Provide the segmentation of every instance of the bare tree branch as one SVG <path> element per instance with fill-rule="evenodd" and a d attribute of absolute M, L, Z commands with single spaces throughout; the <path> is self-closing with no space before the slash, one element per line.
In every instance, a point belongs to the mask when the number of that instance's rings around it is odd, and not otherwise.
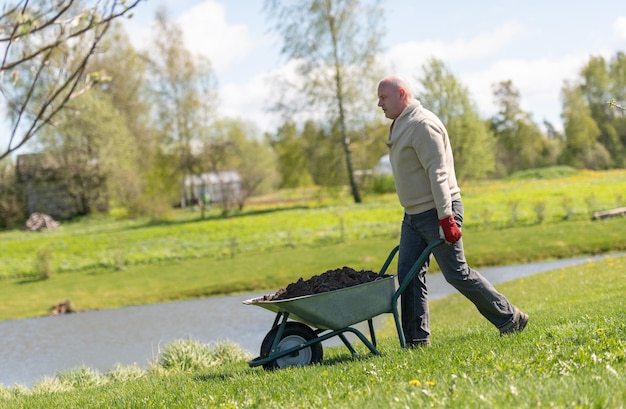
<path fill-rule="evenodd" d="M 89 59 L 95 54 L 110 25 L 115 19 L 128 14 L 142 0 L 96 0 L 86 7 L 81 0 L 62 0 L 57 2 L 21 0 L 0 15 L 0 45 L 4 47 L 0 69 L 0 94 L 4 97 L 12 123 L 8 144 L 0 150 L 0 160 L 23 147 L 42 127 L 51 124 L 53 119 L 71 99 L 83 94 L 93 87 L 98 79 L 85 73 Z"/>

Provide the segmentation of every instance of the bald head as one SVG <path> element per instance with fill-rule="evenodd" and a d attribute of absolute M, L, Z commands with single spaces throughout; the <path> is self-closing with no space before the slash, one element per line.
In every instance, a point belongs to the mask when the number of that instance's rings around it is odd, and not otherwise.
<path fill-rule="evenodd" d="M 404 79 L 396 75 L 392 75 L 386 77 L 379 82 L 378 89 L 378 106 L 381 107 L 387 118 L 392 119 L 396 119 L 411 102 L 413 98 L 409 83 Z"/>

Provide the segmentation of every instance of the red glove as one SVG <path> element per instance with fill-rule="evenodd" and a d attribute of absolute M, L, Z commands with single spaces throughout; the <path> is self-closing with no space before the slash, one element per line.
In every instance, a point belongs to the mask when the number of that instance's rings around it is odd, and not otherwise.
<path fill-rule="evenodd" d="M 452 215 L 444 219 L 439 220 L 440 227 L 440 231 L 443 235 L 447 243 L 452 244 L 456 242 L 461 238 L 462 234 L 454 218 L 454 213 Z"/>

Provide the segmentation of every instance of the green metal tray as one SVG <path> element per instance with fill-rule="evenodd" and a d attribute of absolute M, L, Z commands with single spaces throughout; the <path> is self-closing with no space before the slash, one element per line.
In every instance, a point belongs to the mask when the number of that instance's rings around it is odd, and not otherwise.
<path fill-rule="evenodd" d="M 289 313 L 289 318 L 319 329 L 338 330 L 367 320 L 383 313 L 392 313 L 392 299 L 397 288 L 396 275 L 390 275 L 371 282 L 328 292 L 281 300 L 267 301 L 262 297 L 243 301 L 244 304 L 255 305 L 277 313 Z"/>

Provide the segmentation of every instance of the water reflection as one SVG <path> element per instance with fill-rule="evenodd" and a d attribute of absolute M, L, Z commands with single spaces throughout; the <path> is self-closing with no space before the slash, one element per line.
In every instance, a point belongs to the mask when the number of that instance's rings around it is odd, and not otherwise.
<path fill-rule="evenodd" d="M 263 294 L 244 294 L 185 301 L 84 312 L 74 314 L 0 322 L 0 383 L 9 386 L 19 384 L 29 387 L 45 376 L 52 376 L 58 371 L 69 370 L 83 365 L 105 372 L 118 363 L 125 365 L 136 363 L 145 368 L 158 355 L 159 349 L 175 339 L 188 338 L 203 342 L 233 341 L 256 357 L 265 334 L 269 331 L 275 314 L 262 308 L 242 304 L 243 300 Z M 592 258 L 580 258 L 522 265 L 482 269 L 481 273 L 493 283 L 503 282 L 540 272 L 568 266 L 604 256 Z M 445 282 L 440 274 L 433 274 L 428 278 L 431 300 L 451 293 L 455 290 Z M 323 345 L 339 345 L 340 341 L 333 339 Z"/>

